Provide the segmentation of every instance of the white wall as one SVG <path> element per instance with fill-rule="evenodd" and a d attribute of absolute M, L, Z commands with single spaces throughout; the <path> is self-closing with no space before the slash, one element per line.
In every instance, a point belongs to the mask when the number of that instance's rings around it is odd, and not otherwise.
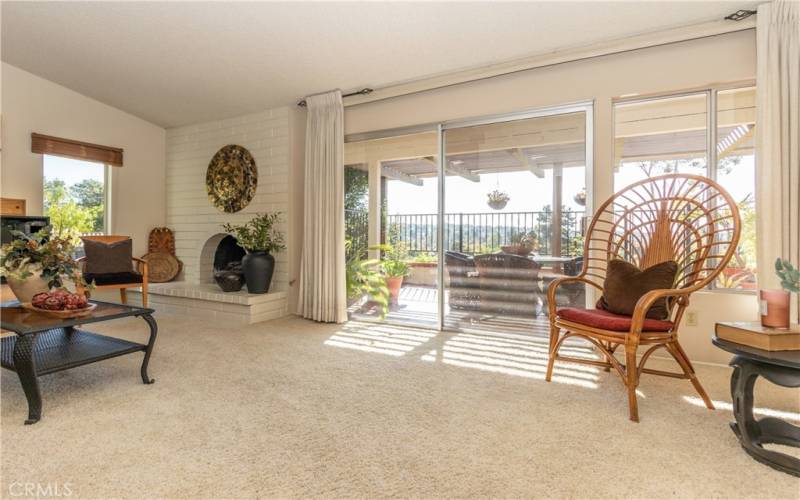
<path fill-rule="evenodd" d="M 147 237 L 151 228 L 164 225 L 166 212 L 165 183 L 165 129 L 2 62 L 2 171 L 0 175 L 0 191 L 3 197 L 26 199 L 28 215 L 42 215 L 43 181 L 42 155 L 31 153 L 31 133 L 34 132 L 86 142 L 124 148 L 124 166 L 112 170 L 112 215 L 111 228 L 114 233 L 129 235 L 134 239 L 134 255 L 141 255 L 147 252 Z"/>
<path fill-rule="evenodd" d="M 242 223 L 252 218 L 255 213 L 281 212 L 285 215 L 278 229 L 286 233 L 288 251 L 276 254 L 276 268 L 270 292 L 284 292 L 288 290 L 289 274 L 289 257 L 292 253 L 292 233 L 289 229 L 289 176 L 291 156 L 290 123 L 290 111 L 287 106 L 229 119 L 167 129 L 167 181 L 167 225 L 175 232 L 177 256 L 184 262 L 183 280 L 192 283 L 208 282 L 211 276 L 200 269 L 210 270 L 210 262 L 202 262 L 201 251 L 209 239 L 224 232 L 222 223 Z M 205 183 L 208 164 L 218 149 L 230 144 L 239 145 L 249 150 L 255 161 L 258 173 L 257 189 L 253 200 L 238 213 L 225 213 L 216 208 L 209 200 Z"/>
<path fill-rule="evenodd" d="M 349 107 L 345 110 L 345 130 L 349 134 L 464 118 L 519 111 L 541 107 L 588 100 L 594 100 L 594 200 L 603 200 L 613 193 L 613 133 L 612 98 L 630 94 L 647 94 L 701 87 L 716 83 L 754 80 L 756 68 L 755 31 L 750 30 L 741 32 L 557 65 L 372 103 Z M 724 363 L 731 357 L 710 345 L 714 322 L 720 320 L 758 320 L 755 296 L 707 292 L 694 294 L 689 310 L 698 312 L 698 327 L 683 327 L 681 339 L 693 360 Z"/>

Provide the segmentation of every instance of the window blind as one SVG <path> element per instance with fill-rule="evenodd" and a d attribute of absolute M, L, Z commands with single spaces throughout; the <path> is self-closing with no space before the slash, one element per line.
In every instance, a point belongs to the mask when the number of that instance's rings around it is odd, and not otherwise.
<path fill-rule="evenodd" d="M 81 160 L 92 161 L 119 167 L 123 166 L 123 149 L 50 136 L 35 133 L 31 133 L 32 152 L 38 154 L 44 154 L 60 156 Z"/>

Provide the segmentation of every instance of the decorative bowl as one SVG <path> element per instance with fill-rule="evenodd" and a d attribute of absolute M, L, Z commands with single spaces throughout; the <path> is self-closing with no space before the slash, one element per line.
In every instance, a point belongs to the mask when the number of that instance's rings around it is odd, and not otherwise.
<path fill-rule="evenodd" d="M 52 310 L 34 307 L 29 301 L 24 303 L 21 303 L 22 307 L 28 310 L 43 314 L 49 316 L 62 319 L 66 319 L 83 317 L 89 315 L 98 305 L 90 302 L 85 308 L 68 310 Z"/>

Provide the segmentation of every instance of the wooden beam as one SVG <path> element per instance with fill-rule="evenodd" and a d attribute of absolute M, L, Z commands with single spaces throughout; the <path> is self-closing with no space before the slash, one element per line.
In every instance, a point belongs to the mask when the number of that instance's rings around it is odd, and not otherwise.
<path fill-rule="evenodd" d="M 418 186 L 423 186 L 423 180 L 415 176 L 403 173 L 391 167 L 383 166 L 382 165 L 381 170 L 382 175 L 386 177 L 394 180 L 398 180 L 406 183 Z"/>
<path fill-rule="evenodd" d="M 449 161 L 445 166 L 445 170 L 456 175 L 476 183 L 480 182 L 480 174 L 473 173 L 467 169 L 453 165 Z M 422 159 L 431 164 L 435 167 L 439 167 L 433 157 L 426 157 Z"/>
<path fill-rule="evenodd" d="M 515 156 L 522 166 L 522 167 L 527 169 L 537 177 L 540 178 L 544 178 L 544 171 L 540 165 L 536 164 L 532 164 L 529 157 L 519 148 L 516 148 L 510 151 L 513 156 Z"/>
<path fill-rule="evenodd" d="M 720 160 L 732 153 L 736 148 L 740 144 L 751 137 L 755 126 L 749 124 L 748 124 L 738 126 L 725 137 L 719 140 L 717 147 L 717 152 L 718 160 Z"/>

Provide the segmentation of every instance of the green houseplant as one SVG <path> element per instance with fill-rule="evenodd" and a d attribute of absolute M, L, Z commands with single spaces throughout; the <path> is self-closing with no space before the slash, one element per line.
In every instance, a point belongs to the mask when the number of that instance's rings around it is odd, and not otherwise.
<path fill-rule="evenodd" d="M 800 270 L 796 269 L 788 260 L 777 258 L 775 264 L 775 271 L 780 281 L 782 289 L 778 290 L 768 290 L 762 289 L 758 292 L 761 303 L 761 322 L 763 326 L 775 328 L 788 328 L 790 325 L 790 306 L 791 292 L 800 293 Z"/>
<path fill-rule="evenodd" d="M 502 252 L 526 256 L 536 249 L 538 245 L 538 237 L 535 231 L 522 231 L 518 232 L 513 232 L 510 238 L 510 244 L 501 247 Z"/>
<path fill-rule="evenodd" d="M 383 275 L 381 271 L 381 262 L 377 259 L 366 259 L 361 257 L 367 254 L 365 250 L 351 251 L 352 241 L 347 239 L 345 243 L 348 257 L 346 263 L 346 285 L 348 304 L 354 304 L 366 296 L 369 302 L 378 306 L 381 320 L 387 315 L 389 302 L 389 292 Z"/>
<path fill-rule="evenodd" d="M 46 228 L 32 235 L 28 235 L 19 231 L 11 231 L 15 239 L 0 248 L 0 272 L 7 280 L 10 287 L 20 302 L 30 302 L 34 294 L 46 292 L 53 288 L 62 288 L 68 280 L 74 284 L 77 290 L 83 291 L 86 285 L 80 274 L 78 265 L 73 257 L 74 247 L 70 239 L 52 235 L 50 229 Z"/>
<path fill-rule="evenodd" d="M 246 286 L 249 293 L 268 293 L 274 271 L 275 261 L 273 252 L 286 250 L 284 235 L 275 226 L 280 220 L 281 216 L 280 212 L 270 213 L 258 214 L 249 221 L 240 225 L 227 223 L 222 226 L 225 231 L 233 235 L 237 240 L 237 244 L 247 252 L 242 261 L 242 270 L 244 274 Z"/>
<path fill-rule="evenodd" d="M 384 257 L 381 263 L 382 268 L 389 294 L 391 303 L 397 303 L 404 278 L 410 274 L 410 268 L 407 262 L 409 256 L 407 244 L 394 234 L 391 236 L 392 244 L 381 245 L 377 248 L 384 252 Z"/>

